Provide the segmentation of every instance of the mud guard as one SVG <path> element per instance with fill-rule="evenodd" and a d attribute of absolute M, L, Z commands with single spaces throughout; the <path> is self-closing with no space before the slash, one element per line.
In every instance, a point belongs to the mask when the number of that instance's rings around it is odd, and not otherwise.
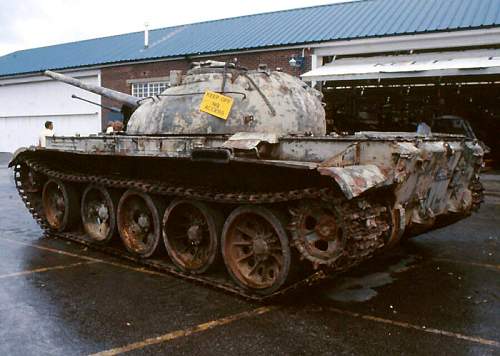
<path fill-rule="evenodd" d="M 22 147 L 20 148 L 18 148 L 14 153 L 12 158 L 8 164 L 8 166 L 9 168 L 15 165 L 18 159 L 23 153 L 27 151 L 31 151 L 31 149 L 30 148 Z"/>
<path fill-rule="evenodd" d="M 348 200 L 354 198 L 371 189 L 389 185 L 393 182 L 377 165 L 369 164 L 367 165 L 357 165 L 341 167 L 319 167 L 318 170 L 321 175 L 332 176 Z"/>

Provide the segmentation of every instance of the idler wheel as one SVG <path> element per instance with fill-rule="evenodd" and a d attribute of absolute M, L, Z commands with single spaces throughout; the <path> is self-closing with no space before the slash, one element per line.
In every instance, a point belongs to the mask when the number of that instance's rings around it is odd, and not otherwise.
<path fill-rule="evenodd" d="M 58 179 L 49 179 L 44 185 L 42 193 L 42 204 L 45 217 L 47 222 L 51 229 L 60 232 L 65 231 L 76 225 L 79 219 L 79 198 L 78 193 L 75 187 Z"/>
<path fill-rule="evenodd" d="M 163 235 L 164 241 L 167 251 L 173 262 L 176 266 L 185 271 L 196 274 L 202 273 L 212 266 L 217 259 L 219 252 L 219 238 L 223 221 L 222 216 L 216 211 L 210 208 L 202 202 L 185 200 L 175 200 L 169 206 L 164 214 L 163 223 Z"/>
<path fill-rule="evenodd" d="M 105 187 L 94 185 L 88 185 L 84 191 L 81 204 L 81 216 L 84 229 L 89 237 L 96 242 L 101 243 L 106 243 L 111 239 L 115 231 L 116 219 L 114 203 L 109 191 Z"/>
<path fill-rule="evenodd" d="M 150 195 L 133 190 L 127 190 L 120 199 L 117 211 L 117 225 L 120 236 L 127 250 L 132 253 L 144 257 L 150 257 L 155 251 L 158 245 L 161 235 L 160 206 L 155 203 Z"/>
<path fill-rule="evenodd" d="M 293 241 L 299 252 L 316 266 L 325 264 L 330 265 L 339 259 L 344 253 L 345 238 L 343 229 L 333 208 L 331 208 L 312 203 L 313 204 L 304 204 L 292 212 L 293 218 L 290 226 Z"/>
<path fill-rule="evenodd" d="M 287 235 L 279 218 L 273 211 L 262 207 L 244 206 L 236 209 L 230 214 L 224 225 L 221 244 L 224 262 L 230 274 L 238 285 L 257 294 L 266 295 L 273 293 L 283 286 L 290 272 L 291 254 Z"/>
<path fill-rule="evenodd" d="M 27 193 L 34 193 L 39 192 L 42 187 L 40 183 L 41 179 L 40 175 L 39 175 L 24 164 L 20 166 L 19 173 L 19 177 L 22 184 L 22 189 Z"/>

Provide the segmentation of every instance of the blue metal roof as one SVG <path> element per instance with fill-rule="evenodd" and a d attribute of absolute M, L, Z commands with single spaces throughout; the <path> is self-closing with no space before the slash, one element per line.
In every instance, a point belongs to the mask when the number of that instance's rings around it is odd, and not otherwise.
<path fill-rule="evenodd" d="M 0 76 L 42 71 L 46 69 L 61 69 L 112 63 L 202 54 L 319 42 L 324 41 L 351 39 L 488 27 L 500 25 L 500 0 L 365 0 L 266 13 L 164 28 L 150 31 L 150 46 L 145 50 L 143 46 L 143 32 L 138 32 L 19 51 L 0 57 Z"/>

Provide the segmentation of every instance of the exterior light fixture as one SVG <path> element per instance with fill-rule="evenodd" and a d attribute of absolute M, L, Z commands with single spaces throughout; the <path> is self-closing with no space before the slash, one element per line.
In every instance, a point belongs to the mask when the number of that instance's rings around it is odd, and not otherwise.
<path fill-rule="evenodd" d="M 291 67 L 303 69 L 305 62 L 305 57 L 301 56 L 296 56 L 298 57 L 291 57 L 289 60 L 289 64 Z"/>

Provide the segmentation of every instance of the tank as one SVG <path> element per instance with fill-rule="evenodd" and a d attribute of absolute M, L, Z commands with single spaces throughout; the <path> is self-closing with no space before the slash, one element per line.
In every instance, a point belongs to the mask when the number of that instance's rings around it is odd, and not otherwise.
<path fill-rule="evenodd" d="M 256 70 L 248 70 L 229 63 L 203 62 L 186 73 L 171 72 L 171 86 L 157 96 L 141 98 L 85 83 L 58 73 L 44 72 L 52 78 L 121 102 L 125 113 L 132 113 L 125 120 L 124 131 L 109 135 L 99 134 L 83 137 L 48 137 L 46 148 L 32 147 L 19 150 L 11 162 L 19 194 L 34 218 L 48 234 L 72 240 L 187 279 L 253 299 L 263 300 L 317 282 L 326 276 L 345 271 L 398 244 L 401 240 L 462 219 L 478 208 L 482 200 L 482 187 L 479 181 L 483 150 L 475 139 L 459 135 L 434 133 L 426 136 L 408 132 L 361 132 L 348 136 L 327 133 L 321 93 L 295 77 L 261 66 Z"/>

